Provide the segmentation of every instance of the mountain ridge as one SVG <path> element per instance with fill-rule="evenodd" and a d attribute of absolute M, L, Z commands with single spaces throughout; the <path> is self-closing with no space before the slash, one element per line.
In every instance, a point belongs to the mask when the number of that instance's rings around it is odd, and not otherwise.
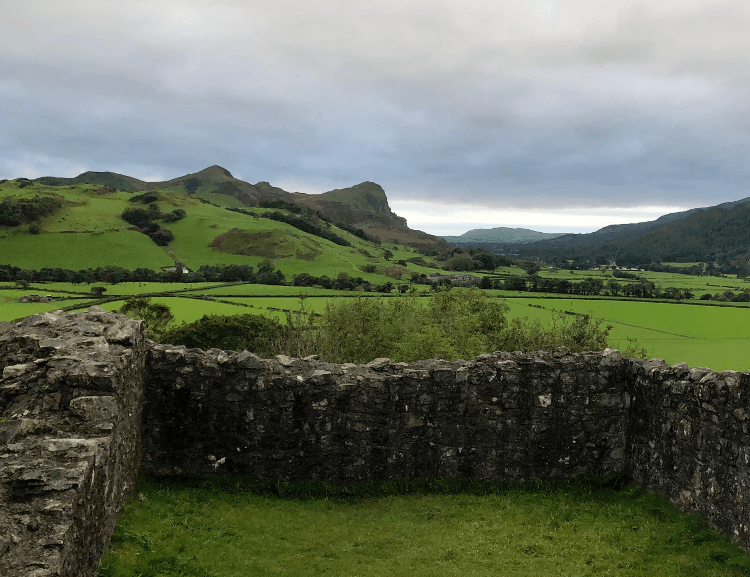
<path fill-rule="evenodd" d="M 132 192 L 164 189 L 181 188 L 189 194 L 209 202 L 234 208 L 259 206 L 263 203 L 283 202 L 305 207 L 317 211 L 330 220 L 363 229 L 367 233 L 379 237 L 382 241 L 401 243 L 415 248 L 445 250 L 449 248 L 448 243 L 440 237 L 409 228 L 406 219 L 397 215 L 390 209 L 385 191 L 380 185 L 367 181 L 347 188 L 331 190 L 320 194 L 308 194 L 297 192 L 288 192 L 265 181 L 254 184 L 236 178 L 226 169 L 218 165 L 212 165 L 200 171 L 164 181 L 148 182 L 119 173 L 87 171 L 73 178 L 53 177 L 40 177 L 33 181 L 52 186 L 83 184 L 96 184 Z"/>

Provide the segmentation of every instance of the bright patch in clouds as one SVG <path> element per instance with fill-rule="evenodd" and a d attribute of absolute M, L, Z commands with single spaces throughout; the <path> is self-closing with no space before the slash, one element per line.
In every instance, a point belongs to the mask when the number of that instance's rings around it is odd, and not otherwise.
<path fill-rule="evenodd" d="M 471 229 L 500 227 L 525 228 L 542 232 L 582 233 L 594 231 L 609 225 L 650 221 L 668 213 L 686 210 L 686 207 L 650 206 L 623 208 L 567 208 L 539 210 L 524 210 L 489 208 L 475 205 L 452 205 L 418 201 L 390 200 L 389 204 L 394 212 L 407 219 L 409 226 L 436 235 L 460 235 Z"/>

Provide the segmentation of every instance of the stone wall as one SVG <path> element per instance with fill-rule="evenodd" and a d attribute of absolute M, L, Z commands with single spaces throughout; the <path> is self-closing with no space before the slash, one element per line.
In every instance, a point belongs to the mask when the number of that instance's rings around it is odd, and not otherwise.
<path fill-rule="evenodd" d="M 326 364 L 313 359 L 293 359 L 281 356 L 264 361 L 251 354 L 156 345 L 149 352 L 143 423 L 144 469 L 160 474 L 217 473 L 290 480 L 327 480 L 342 484 L 402 477 L 470 477 L 489 480 L 516 480 L 543 477 L 566 477 L 583 472 L 621 471 L 625 469 L 626 381 L 630 373 L 617 351 L 572 355 L 565 352 L 525 354 L 495 353 L 470 362 L 425 361 L 408 364 L 379 359 L 363 366 Z"/>
<path fill-rule="evenodd" d="M 15 325 L 4 324 L 0 332 L 0 466 L 0 575 L 5 577 L 66 575 L 87 577 L 97 575 L 100 557 L 112 534 L 122 501 L 133 483 L 140 461 L 140 423 L 146 344 L 141 323 L 97 309 L 74 315 L 56 312 L 32 316 Z"/>
<path fill-rule="evenodd" d="M 93 307 L 86 314 L 44 313 L 0 330 L 0 576 L 95 576 L 103 547 L 108 543 L 120 508 L 139 468 L 159 474 L 213 473 L 293 480 L 326 480 L 340 484 L 401 477 L 469 477 L 490 480 L 569 477 L 578 473 L 620 471 L 651 491 L 664 494 L 683 509 L 703 513 L 716 528 L 749 551 L 750 441 L 748 430 L 750 373 L 737 373 L 621 358 L 618 352 L 571 354 L 563 350 L 547 353 L 497 353 L 454 363 L 435 360 L 406 364 L 382 359 L 360 366 L 281 357 L 264 360 L 246 352 L 205 351 L 153 344 L 144 338 L 141 324 Z"/>
<path fill-rule="evenodd" d="M 718 530 L 750 552 L 750 435 L 748 429 L 750 413 L 750 373 L 729 371 L 718 373 L 705 368 L 690 369 L 684 362 L 670 367 L 657 360 L 634 366 L 634 378 L 630 386 L 632 397 L 628 428 L 628 471 L 631 481 L 653 492 L 663 494 L 683 510 L 699 512 Z"/>

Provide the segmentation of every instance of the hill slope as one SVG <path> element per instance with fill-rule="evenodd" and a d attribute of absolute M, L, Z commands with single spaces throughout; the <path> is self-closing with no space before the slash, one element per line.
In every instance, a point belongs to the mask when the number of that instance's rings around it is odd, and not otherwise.
<path fill-rule="evenodd" d="M 562 236 L 566 233 L 545 233 L 523 228 L 496 227 L 489 229 L 476 229 L 470 230 L 459 236 L 442 236 L 446 241 L 455 246 L 465 246 L 469 243 L 481 242 L 486 243 L 522 243 L 554 238 Z"/>
<path fill-rule="evenodd" d="M 569 249 L 593 247 L 614 241 L 638 238 L 671 223 L 677 222 L 686 219 L 696 213 L 716 208 L 723 209 L 730 209 L 738 205 L 745 205 L 750 204 L 750 196 L 740 200 L 720 204 L 715 206 L 696 208 L 664 215 L 653 221 L 626 224 L 610 225 L 591 233 L 579 234 L 566 234 L 553 239 L 540 240 L 533 243 L 528 249 Z"/>
<path fill-rule="evenodd" d="M 130 177 L 109 172 L 87 172 L 73 178 L 41 177 L 34 182 L 54 186 L 69 186 L 79 184 L 103 185 L 129 192 L 152 190 L 183 191 L 191 195 L 221 206 L 232 207 L 256 207 L 265 203 L 282 202 L 300 205 L 319 212 L 332 221 L 357 227 L 388 242 L 396 242 L 417 248 L 446 250 L 450 247 L 442 238 L 408 228 L 406 220 L 391 212 L 384 189 L 375 183 L 366 182 L 347 188 L 335 190 L 320 194 L 291 193 L 263 181 L 253 184 L 235 178 L 225 168 L 215 165 L 198 172 L 161 182 L 146 182 Z"/>
<path fill-rule="evenodd" d="M 58 268 L 77 270 L 111 265 L 132 270 L 139 268 L 156 270 L 180 263 L 194 270 L 203 265 L 250 265 L 256 267 L 267 258 L 291 280 L 292 275 L 304 272 L 317 276 L 325 275 L 335 279 L 341 273 L 380 283 L 416 273 L 429 273 L 431 269 L 411 263 L 398 272 L 386 257 L 385 249 L 327 222 L 308 211 L 300 214 L 277 208 L 256 208 L 242 212 L 208 203 L 185 192 L 183 183 L 172 181 L 169 186 L 157 189 L 144 196 L 94 184 L 72 184 L 65 182 L 63 186 L 53 186 L 37 181 L 30 184 L 17 180 L 0 184 L 0 197 L 40 203 L 40 198 L 56 199 L 55 212 L 44 214 L 32 222 L 0 227 L 0 263 L 27 269 Z M 149 213 L 160 228 L 170 230 L 174 238 L 165 246 L 159 246 L 145 233 L 146 229 L 129 224 L 120 216 L 127 210 Z M 401 248 L 393 251 L 392 260 L 407 260 L 416 256 L 412 250 Z M 182 211 L 182 217 L 174 221 L 172 215 Z"/>

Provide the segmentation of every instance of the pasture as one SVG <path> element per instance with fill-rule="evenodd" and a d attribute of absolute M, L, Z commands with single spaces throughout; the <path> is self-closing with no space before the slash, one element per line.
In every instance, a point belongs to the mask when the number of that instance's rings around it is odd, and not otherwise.
<path fill-rule="evenodd" d="M 668 363 L 687 362 L 691 367 L 705 366 L 715 370 L 750 370 L 750 307 L 745 303 L 720 303 L 691 300 L 683 303 L 573 296 L 490 290 L 489 294 L 505 300 L 510 308 L 509 317 L 538 318 L 544 325 L 552 322 L 553 310 L 587 314 L 613 327 L 610 336 L 611 344 L 624 350 L 632 338 L 652 357 L 664 358 Z M 175 323 L 192 322 L 207 314 L 227 315 L 253 313 L 272 317 L 284 322 L 287 311 L 299 311 L 304 295 L 304 307 L 308 312 L 323 313 L 327 303 L 339 298 L 351 298 L 358 293 L 311 287 L 276 286 L 234 283 L 121 283 L 116 285 L 105 285 L 104 302 L 99 305 L 108 310 L 115 310 L 122 306 L 125 298 L 140 294 L 153 295 L 153 301 L 168 305 L 175 317 Z M 72 306 L 83 308 L 102 299 L 90 295 L 89 286 L 66 283 L 30 284 L 27 290 L 7 285 L 0 293 L 0 320 L 9 321 L 36 313 Z M 52 294 L 65 300 L 46 303 L 18 303 L 20 296 L 31 294 Z M 377 293 L 362 293 L 369 298 L 399 298 L 395 292 L 388 296 Z M 701 277 L 687 277 L 683 280 L 697 279 L 712 284 L 721 279 Z M 428 289 L 423 285 L 415 285 L 420 292 Z"/>
<path fill-rule="evenodd" d="M 613 326 L 610 336 L 614 345 L 624 349 L 628 343 L 627 338 L 637 339 L 638 345 L 647 350 L 648 356 L 664 358 L 668 363 L 687 362 L 691 367 L 704 366 L 716 370 L 750 371 L 750 307 L 713 306 L 700 304 L 593 299 L 533 298 L 514 298 L 506 300 L 510 307 L 510 316 L 538 318 L 544 323 L 551 322 L 553 309 L 591 315 Z"/>

